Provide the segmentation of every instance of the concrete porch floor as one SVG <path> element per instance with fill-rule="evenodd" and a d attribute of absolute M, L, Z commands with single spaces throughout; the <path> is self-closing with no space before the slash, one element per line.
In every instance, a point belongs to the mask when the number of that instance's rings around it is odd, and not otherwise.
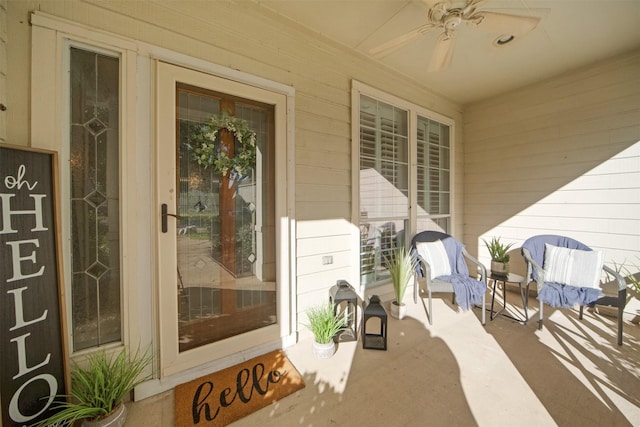
<path fill-rule="evenodd" d="M 251 426 L 493 426 L 640 426 L 640 327 L 635 319 L 625 319 L 624 346 L 617 347 L 615 319 L 585 311 L 585 318 L 580 322 L 577 311 L 545 309 L 545 328 L 538 332 L 537 300 L 530 298 L 530 321 L 525 325 L 501 316 L 491 321 L 487 311 L 487 326 L 482 328 L 479 307 L 469 312 L 458 312 L 446 295 L 433 301 L 434 323 L 429 326 L 424 303 L 416 304 L 407 296 L 408 317 L 402 320 L 388 319 L 388 351 L 363 350 L 361 342 L 341 343 L 333 358 L 322 361 L 311 355 L 311 336 L 303 330 L 298 344 L 284 351 L 305 380 L 305 388 L 232 424 L 236 427 Z M 170 392 L 128 404 L 127 426 L 174 426 L 174 394 Z M 508 301 L 517 303 L 520 295 L 509 292 Z"/>

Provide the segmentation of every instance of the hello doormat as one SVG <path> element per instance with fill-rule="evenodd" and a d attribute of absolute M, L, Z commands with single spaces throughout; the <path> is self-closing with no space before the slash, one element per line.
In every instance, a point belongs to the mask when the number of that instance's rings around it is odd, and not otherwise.
<path fill-rule="evenodd" d="M 225 426 L 304 387 L 304 380 L 286 357 L 282 351 L 278 350 L 175 387 L 175 421 L 177 427 L 206 426 Z"/>

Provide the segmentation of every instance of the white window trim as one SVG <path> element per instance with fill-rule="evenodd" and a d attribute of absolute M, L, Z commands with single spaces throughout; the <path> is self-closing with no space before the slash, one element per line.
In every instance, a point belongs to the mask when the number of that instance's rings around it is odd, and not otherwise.
<path fill-rule="evenodd" d="M 135 198 L 127 197 L 131 171 L 135 164 L 131 159 L 135 158 L 134 145 L 126 142 L 135 140 L 135 93 L 136 75 L 135 46 L 130 41 L 91 31 L 69 22 L 38 13 L 31 15 L 32 31 L 32 64 L 40 64 L 32 67 L 31 84 L 31 146 L 59 152 L 60 187 L 58 194 L 61 216 L 62 254 L 70 254 L 70 180 L 68 167 L 69 155 L 69 109 L 59 107 L 70 104 L 69 82 L 67 70 L 69 65 L 69 51 L 72 46 L 118 57 L 120 62 L 120 136 L 119 159 L 121 171 L 120 176 L 120 236 L 136 234 L 136 229 L 125 215 Z M 125 345 L 140 341 L 139 335 L 131 325 L 137 303 L 137 295 L 128 283 L 134 283 L 136 272 L 130 267 L 132 263 L 122 261 L 135 258 L 136 248 L 132 239 L 121 240 L 121 265 L 120 280 L 122 284 L 121 303 L 121 341 L 104 346 L 110 351 L 114 351 Z M 92 352 L 95 348 L 73 352 L 72 346 L 71 299 L 71 258 L 63 256 L 63 272 L 65 291 L 65 298 L 69 352 L 73 357 Z M 42 94 L 54 95 L 43 98 Z"/>
<path fill-rule="evenodd" d="M 408 110 L 409 142 L 410 147 L 409 154 L 409 222 L 411 230 L 415 230 L 417 225 L 417 194 L 415 190 L 415 184 L 417 180 L 417 117 L 419 116 L 433 120 L 446 125 L 450 127 L 450 214 L 451 234 L 455 235 L 455 170 L 455 122 L 452 118 L 436 113 L 421 106 L 378 89 L 356 80 L 352 80 L 351 101 L 351 108 L 352 160 L 351 164 L 352 172 L 352 204 L 351 221 L 355 225 L 352 237 L 352 247 L 355 248 L 352 260 L 352 277 L 360 278 L 360 238 L 359 234 L 360 216 L 360 179 L 359 175 L 360 165 L 360 118 L 360 96 L 364 95 L 387 103 L 404 110 Z M 364 286 L 360 285 L 360 294 L 365 292 Z"/>

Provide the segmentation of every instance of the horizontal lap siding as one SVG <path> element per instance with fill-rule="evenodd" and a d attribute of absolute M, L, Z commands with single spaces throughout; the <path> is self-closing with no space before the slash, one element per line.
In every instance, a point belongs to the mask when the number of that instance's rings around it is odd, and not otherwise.
<path fill-rule="evenodd" d="M 318 220 L 297 221 L 297 239 L 296 258 L 298 297 L 299 312 L 303 313 L 309 306 L 328 301 L 328 288 L 334 285 L 338 279 L 349 280 L 352 273 L 352 233 L 355 227 L 346 219 L 318 219 Z M 324 218 L 331 218 L 330 210 L 340 208 L 339 204 L 320 204 L 316 205 L 317 210 L 325 213 Z M 332 257 L 332 264 L 323 264 L 323 257 Z"/>
<path fill-rule="evenodd" d="M 490 100 L 468 106 L 464 114 L 465 147 L 465 241 L 479 252 L 483 261 L 488 261 L 488 254 L 480 239 L 498 236 L 519 246 L 526 238 L 538 234 L 561 234 L 573 237 L 592 247 L 606 251 L 606 262 L 612 265 L 632 260 L 640 254 L 640 51 L 635 51 Z"/>
<path fill-rule="evenodd" d="M 301 314 L 309 305 L 327 299 L 327 289 L 339 279 L 351 279 L 355 274 L 353 263 L 357 261 L 357 227 L 351 225 L 351 81 L 355 79 L 454 119 L 458 125 L 456 137 L 456 195 L 460 196 L 456 201 L 458 215 L 454 219 L 457 228 L 462 230 L 462 135 L 460 106 L 403 78 L 392 70 L 325 40 L 320 36 L 290 22 L 255 3 L 247 1 L 165 2 L 87 0 L 66 2 L 26 2 L 19 6 L 29 10 L 38 10 L 99 29 L 158 46 L 287 85 L 295 87 L 295 181 L 297 310 Z M 333 264 L 322 264 L 322 256 L 333 256 Z"/>

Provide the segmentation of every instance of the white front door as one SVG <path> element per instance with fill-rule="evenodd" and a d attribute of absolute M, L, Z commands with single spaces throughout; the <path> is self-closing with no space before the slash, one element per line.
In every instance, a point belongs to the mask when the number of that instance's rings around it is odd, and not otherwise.
<path fill-rule="evenodd" d="M 158 126 L 157 141 L 159 308 L 161 376 L 166 376 L 252 348 L 276 342 L 289 333 L 290 299 L 287 256 L 279 256 L 280 243 L 287 232 L 276 219 L 286 217 L 286 167 L 286 96 L 189 69 L 158 62 Z M 211 127 L 211 117 L 232 116 L 235 123 L 245 123 L 256 136 L 255 168 L 242 172 L 216 170 L 215 165 L 203 164 L 196 159 L 196 148 L 204 141 L 213 142 L 215 159 L 220 151 L 233 158 L 244 150 L 242 145 L 229 129 Z M 211 131 L 217 131 L 214 141 L 210 139 Z"/>

